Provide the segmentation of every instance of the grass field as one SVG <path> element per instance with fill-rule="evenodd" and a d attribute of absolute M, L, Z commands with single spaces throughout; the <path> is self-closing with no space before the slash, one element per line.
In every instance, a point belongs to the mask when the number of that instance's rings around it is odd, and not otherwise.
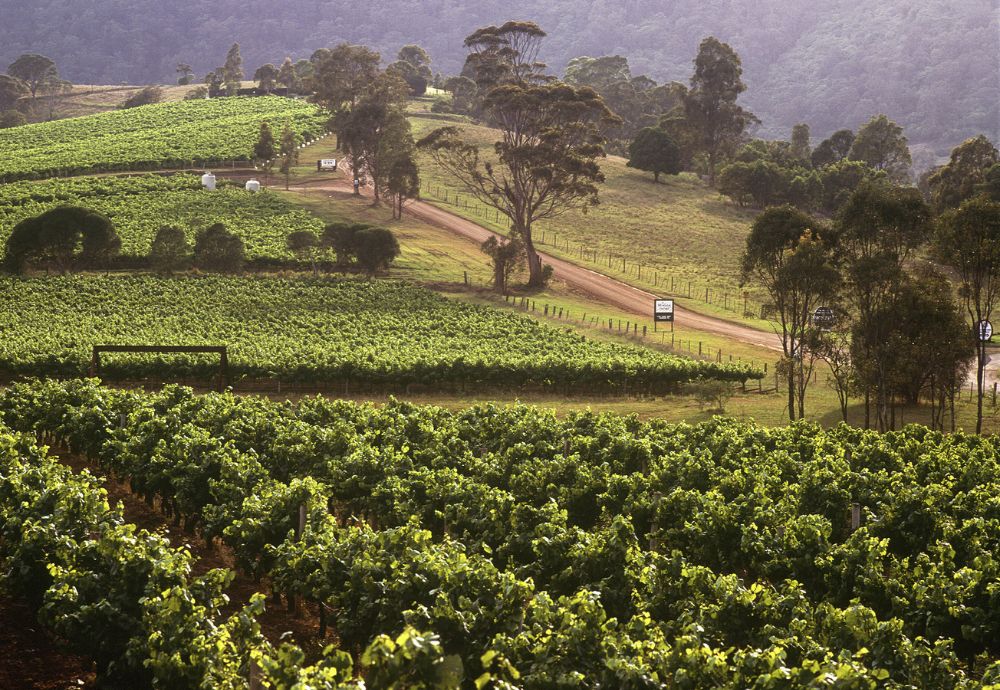
<path fill-rule="evenodd" d="M 47 119 L 59 119 L 91 115 L 119 109 L 129 99 L 146 87 L 138 85 L 74 85 L 69 93 L 50 96 L 38 96 L 37 112 Z M 163 86 L 163 102 L 182 101 L 186 95 L 199 84 L 194 84 L 187 86 L 171 85 Z"/>
<path fill-rule="evenodd" d="M 139 93 L 147 85 L 93 85 L 75 84 L 68 93 L 53 95 L 39 95 L 37 100 L 34 119 L 42 121 L 92 115 L 117 110 L 129 99 Z M 197 82 L 185 86 L 173 84 L 159 85 L 162 90 L 162 102 L 166 103 L 184 100 L 187 95 L 203 84 Z M 243 81 L 242 88 L 252 87 L 257 84 L 252 81 Z"/>
<path fill-rule="evenodd" d="M 533 237 L 542 250 L 586 266 L 659 294 L 675 296 L 680 302 L 695 310 L 767 329 L 768 323 L 757 318 L 744 318 L 745 310 L 759 317 L 761 294 L 739 287 L 739 260 L 753 215 L 735 207 L 691 174 L 663 177 L 660 184 L 653 184 L 652 176 L 626 167 L 626 160 L 611 155 L 601 165 L 607 179 L 600 189 L 600 205 L 585 211 L 571 211 L 559 217 L 538 223 Z M 423 197 L 495 230 L 507 229 L 502 219 L 475 202 L 451 177 L 437 167 L 428 156 L 420 156 Z M 484 147 L 496 140 L 490 129 L 461 122 L 459 118 L 428 113 L 417 105 L 409 111 L 415 137 L 420 137 L 440 126 L 458 124 L 469 139 Z"/>

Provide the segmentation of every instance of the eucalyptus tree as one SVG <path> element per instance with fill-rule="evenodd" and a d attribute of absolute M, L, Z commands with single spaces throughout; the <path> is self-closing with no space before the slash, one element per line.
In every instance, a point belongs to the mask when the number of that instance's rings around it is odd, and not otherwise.
<path fill-rule="evenodd" d="M 510 219 L 511 233 L 519 237 L 527 258 L 530 286 L 541 286 L 547 278 L 533 240 L 533 224 L 573 209 L 598 204 L 598 184 L 605 180 L 597 160 L 605 155 L 603 131 L 618 121 L 593 88 L 568 85 L 546 75 L 536 57 L 544 32 L 531 22 L 509 22 L 500 27 L 486 27 L 475 32 L 466 39 L 475 73 L 485 119 L 499 130 L 499 137 L 488 154 L 466 139 L 458 126 L 437 128 L 418 143 L 446 171 L 464 185 L 470 195 Z"/>

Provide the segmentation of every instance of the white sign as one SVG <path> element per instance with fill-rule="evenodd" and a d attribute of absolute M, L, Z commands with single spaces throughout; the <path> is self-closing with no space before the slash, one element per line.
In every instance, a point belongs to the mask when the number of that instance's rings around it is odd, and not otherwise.
<path fill-rule="evenodd" d="M 667 299 L 658 299 L 654 301 L 654 321 L 661 322 L 670 322 L 674 321 L 674 301 Z"/>
<path fill-rule="evenodd" d="M 991 340 L 993 333 L 993 328 L 991 322 L 983 320 L 979 322 L 976 327 L 976 332 L 980 341 L 985 342 Z"/>
<path fill-rule="evenodd" d="M 317 161 L 317 169 L 320 171 L 337 171 L 337 159 L 322 159 Z"/>
<path fill-rule="evenodd" d="M 817 307 L 813 315 L 813 325 L 822 329 L 829 329 L 836 323 L 836 318 L 833 309 L 830 307 L 824 307 Z"/>

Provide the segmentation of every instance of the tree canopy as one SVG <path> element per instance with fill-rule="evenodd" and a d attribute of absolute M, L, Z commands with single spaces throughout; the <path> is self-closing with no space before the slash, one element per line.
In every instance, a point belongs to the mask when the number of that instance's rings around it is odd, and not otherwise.
<path fill-rule="evenodd" d="M 19 274 L 32 265 L 43 265 L 63 273 L 77 267 L 92 267 L 99 266 L 120 251 L 121 241 L 114 229 L 112 222 L 106 216 L 86 208 L 74 206 L 61 206 L 20 222 L 14 228 L 6 243 L 5 263 L 7 270 Z"/>
<path fill-rule="evenodd" d="M 681 160 L 679 148 L 667 132 L 659 128 L 647 127 L 639 131 L 636 137 L 629 146 L 629 157 L 627 166 L 654 173 L 654 182 L 658 182 L 660 174 L 678 174 L 681 170 Z"/>

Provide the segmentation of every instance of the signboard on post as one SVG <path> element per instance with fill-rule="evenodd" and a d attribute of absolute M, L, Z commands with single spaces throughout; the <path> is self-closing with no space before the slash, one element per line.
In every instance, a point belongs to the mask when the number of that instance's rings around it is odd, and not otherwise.
<path fill-rule="evenodd" d="M 317 161 L 317 171 L 337 171 L 337 159 L 321 159 Z"/>
<path fill-rule="evenodd" d="M 669 299 L 656 299 L 654 302 L 654 322 L 674 322 L 674 301 Z"/>
<path fill-rule="evenodd" d="M 813 324 L 814 326 L 823 330 L 828 330 L 835 325 L 836 319 L 833 309 L 830 307 L 821 306 L 816 308 L 813 315 Z"/>
<path fill-rule="evenodd" d="M 978 338 L 981 342 L 987 342 L 991 340 L 993 333 L 993 328 L 991 322 L 985 320 L 978 322 L 975 328 L 976 334 Z"/>

